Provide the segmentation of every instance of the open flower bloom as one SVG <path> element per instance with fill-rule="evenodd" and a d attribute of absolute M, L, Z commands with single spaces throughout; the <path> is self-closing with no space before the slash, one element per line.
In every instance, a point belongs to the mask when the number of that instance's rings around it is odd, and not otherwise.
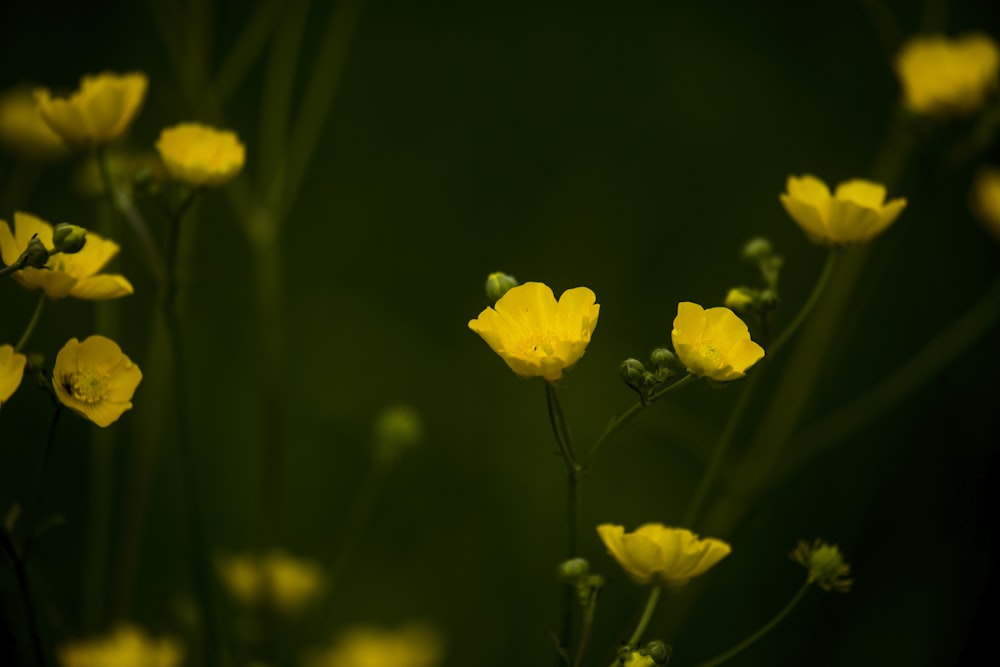
<path fill-rule="evenodd" d="M 184 657 L 183 647 L 176 641 L 171 639 L 153 639 L 137 627 L 121 623 L 109 635 L 86 640 L 66 643 L 57 650 L 60 667 L 177 667 L 181 665 Z"/>
<path fill-rule="evenodd" d="M 962 115 L 975 112 L 982 107 L 987 96 L 997 86 L 1000 67 L 1000 49 L 991 38 L 983 34 L 970 34 L 953 39 L 940 36 L 914 37 L 905 43 L 896 57 L 896 70 L 900 79 L 905 105 L 917 113 L 934 116 Z"/>
<path fill-rule="evenodd" d="M 250 554 L 222 557 L 217 560 L 217 568 L 225 587 L 235 600 L 249 607 L 270 607 L 285 613 L 296 613 L 319 595 L 325 582 L 321 568 L 313 562 L 296 558 L 280 550 L 272 550 L 260 556 Z"/>
<path fill-rule="evenodd" d="M 94 335 L 81 342 L 74 338 L 67 342 L 57 355 L 53 369 L 52 382 L 56 396 L 61 403 L 101 427 L 105 427 L 116 421 L 122 413 L 132 407 L 131 399 L 142 378 L 141 370 L 124 354 L 116 343 L 102 336 Z"/>
<path fill-rule="evenodd" d="M 118 252 L 120 247 L 114 242 L 88 231 L 85 245 L 79 252 L 72 254 L 57 253 L 50 256 L 44 268 L 26 267 L 12 274 L 13 278 L 27 289 L 43 289 L 50 299 L 60 299 L 68 296 L 88 300 L 104 300 L 117 298 L 134 293 L 129 281 L 120 275 L 98 273 Z M 15 211 L 13 233 L 6 221 L 0 220 L 0 255 L 7 266 L 15 263 L 27 247 L 31 239 L 36 236 L 48 250 L 53 248 L 53 226 L 35 216 Z"/>
<path fill-rule="evenodd" d="M 468 327 L 478 333 L 515 373 L 522 377 L 542 377 L 550 382 L 560 380 L 563 370 L 572 366 L 583 356 L 597 322 L 599 310 L 595 295 L 589 288 L 581 287 L 566 290 L 557 302 L 551 289 L 542 283 L 530 282 L 512 288 L 490 308 L 483 309 L 478 318 L 469 322 Z"/>
<path fill-rule="evenodd" d="M 39 112 L 55 133 L 69 145 L 78 148 L 90 148 L 105 144 L 121 136 L 130 125 L 143 103 L 148 85 L 146 74 L 135 72 L 122 75 L 105 72 L 95 76 L 83 76 L 79 89 L 66 98 L 53 97 L 48 89 L 37 89 L 35 95 Z"/>
<path fill-rule="evenodd" d="M 13 346 L 6 344 L 0 346 L 0 408 L 8 400 L 21 383 L 26 362 L 26 356 L 15 352 Z"/>
<path fill-rule="evenodd" d="M 765 356 L 763 348 L 751 340 L 747 325 L 727 307 L 717 307 L 706 310 L 696 303 L 682 302 L 678 304 L 678 311 L 673 323 L 672 338 L 675 353 L 691 374 L 725 382 L 743 377 L 747 369 Z"/>
<path fill-rule="evenodd" d="M 972 186 L 971 200 L 972 208 L 974 212 L 989 232 L 1000 241 L 1000 170 L 993 168 L 983 168 L 977 175 Z"/>
<path fill-rule="evenodd" d="M 196 123 L 184 123 L 163 130 L 156 144 L 157 149 L 167 172 L 172 179 L 194 187 L 215 187 L 229 181 L 242 169 L 245 159 L 245 148 L 234 132 L 222 131 Z"/>
<path fill-rule="evenodd" d="M 32 160 L 54 160 L 69 154 L 68 148 L 65 143 L 42 118 L 39 113 L 31 88 L 21 86 L 0 93 L 0 145 L 6 150 L 20 157 Z"/>
<path fill-rule="evenodd" d="M 833 196 L 825 183 L 814 176 L 806 175 L 800 177 L 789 176 L 786 188 L 787 192 L 780 195 L 781 202 L 790 216 L 806 233 L 813 242 L 825 245 L 845 245 L 866 243 L 890 226 L 906 206 L 906 199 L 898 198 L 885 202 L 886 192 L 885 187 L 876 183 L 859 179 L 847 181 L 838 185 Z"/>
<path fill-rule="evenodd" d="M 669 587 L 682 586 L 690 579 L 702 574 L 730 553 L 731 547 L 725 542 L 711 538 L 701 539 L 687 529 L 670 527 L 657 523 L 646 523 L 631 533 L 626 533 L 621 525 L 603 524 L 598 526 L 597 531 L 609 552 L 630 577 L 639 584 L 657 583 Z"/>
<path fill-rule="evenodd" d="M 330 648 L 315 653 L 304 663 L 309 667 L 434 667 L 441 663 L 443 654 L 442 643 L 437 633 L 425 626 L 413 624 L 394 631 L 367 626 L 358 626 L 344 631 Z"/>

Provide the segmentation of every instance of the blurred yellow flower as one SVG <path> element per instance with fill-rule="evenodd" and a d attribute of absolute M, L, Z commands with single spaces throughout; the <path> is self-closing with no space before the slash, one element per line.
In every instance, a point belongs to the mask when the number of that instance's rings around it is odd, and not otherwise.
<path fill-rule="evenodd" d="M 17 353 L 10 344 L 0 345 L 0 408 L 20 385 L 27 359 L 25 355 Z"/>
<path fill-rule="evenodd" d="M 1000 169 L 990 167 L 981 169 L 978 173 L 972 186 L 971 201 L 973 211 L 990 233 L 1000 241 Z"/>
<path fill-rule="evenodd" d="M 644 655 L 637 651 L 632 651 L 625 660 L 624 667 L 656 667 L 656 663 L 653 658 L 648 655 Z"/>
<path fill-rule="evenodd" d="M 763 348 L 751 340 L 747 325 L 727 307 L 717 307 L 706 310 L 696 303 L 680 302 L 673 324 L 672 339 L 676 355 L 691 374 L 705 377 L 718 381 L 729 381 L 743 377 L 746 371 L 765 355 Z"/>
<path fill-rule="evenodd" d="M 58 135 L 69 145 L 76 148 L 90 148 L 108 143 L 122 135 L 134 119 L 144 100 L 148 84 L 146 74 L 135 72 L 122 75 L 105 72 L 95 76 L 83 76 L 79 89 L 66 98 L 53 97 L 48 89 L 43 88 L 35 91 L 35 96 L 41 116 Z"/>
<path fill-rule="evenodd" d="M 57 355 L 52 373 L 52 384 L 59 402 L 102 428 L 116 421 L 122 413 L 132 407 L 131 399 L 142 378 L 141 370 L 124 354 L 116 343 L 100 335 L 93 335 L 81 342 L 74 338 L 67 342 Z"/>
<path fill-rule="evenodd" d="M 509 289 L 493 306 L 482 311 L 478 318 L 469 322 L 468 327 L 480 335 L 517 375 L 527 378 L 540 376 L 550 382 L 560 380 L 563 370 L 572 366 L 583 356 L 597 322 L 599 310 L 595 295 L 589 288 L 581 287 L 566 290 L 557 302 L 551 289 L 542 283 L 530 282 Z"/>
<path fill-rule="evenodd" d="M 243 167 L 245 159 L 245 149 L 234 132 L 222 131 L 198 123 L 184 123 L 163 130 L 156 144 L 156 148 L 170 177 L 175 180 L 194 187 L 212 187 L 221 185 L 236 176 Z"/>
<path fill-rule="evenodd" d="M 435 667 L 441 663 L 443 655 L 442 643 L 438 635 L 429 628 L 421 625 L 408 625 L 396 631 L 384 630 L 367 626 L 358 626 L 344 631 L 330 648 L 313 654 L 306 661 L 306 667 Z"/>
<path fill-rule="evenodd" d="M 64 141 L 58 136 L 42 118 L 39 113 L 31 88 L 22 85 L 0 93 L 0 145 L 7 151 L 19 157 L 34 160 L 49 160 L 68 155 L 68 148 Z"/>
<path fill-rule="evenodd" d="M 43 269 L 27 267 L 12 274 L 13 278 L 27 289 L 43 289 L 50 299 L 60 299 L 68 296 L 88 300 L 104 300 L 117 298 L 133 293 L 133 287 L 123 276 L 114 274 L 102 274 L 98 272 L 120 251 L 117 244 L 89 231 L 84 247 L 75 254 L 52 254 Z M 0 255 L 6 265 L 15 263 L 35 235 L 47 249 L 53 249 L 53 227 L 46 222 L 30 214 L 15 211 L 13 233 L 6 221 L 0 220 Z"/>
<path fill-rule="evenodd" d="M 847 181 L 838 185 L 833 196 L 824 182 L 810 175 L 799 177 L 790 176 L 787 181 L 786 192 L 780 195 L 781 202 L 788 213 L 813 242 L 824 245 L 843 245 L 867 243 L 891 225 L 906 206 L 906 199 L 898 198 L 885 202 L 886 192 L 885 187 L 876 183 L 859 179 Z"/>
<path fill-rule="evenodd" d="M 182 646 L 172 638 L 153 639 L 140 629 L 129 624 L 120 624 L 109 635 L 92 639 L 66 643 L 57 650 L 60 667 L 175 667 L 180 666 L 185 655 Z"/>
<path fill-rule="evenodd" d="M 609 552 L 632 579 L 640 584 L 656 583 L 669 587 L 683 586 L 690 579 L 702 574 L 732 552 L 730 545 L 723 541 L 711 538 L 700 539 L 688 529 L 669 527 L 656 523 L 646 523 L 631 533 L 626 533 L 621 525 L 603 524 L 598 526 L 597 531 Z"/>
<path fill-rule="evenodd" d="M 217 559 L 217 569 L 225 587 L 233 598 L 249 607 L 271 607 L 283 613 L 293 613 L 299 611 L 318 596 L 324 584 L 323 572 L 318 565 L 310 561 L 296 558 L 280 550 L 272 550 L 262 555 L 248 554 L 224 556 Z"/>
<path fill-rule="evenodd" d="M 960 115 L 974 112 L 982 107 L 988 93 L 997 87 L 1000 64 L 1000 50 L 995 42 L 986 35 L 976 33 L 952 39 L 941 36 L 913 37 L 905 43 L 896 56 L 896 70 L 900 79 L 905 105 L 917 113 L 935 116 Z"/>

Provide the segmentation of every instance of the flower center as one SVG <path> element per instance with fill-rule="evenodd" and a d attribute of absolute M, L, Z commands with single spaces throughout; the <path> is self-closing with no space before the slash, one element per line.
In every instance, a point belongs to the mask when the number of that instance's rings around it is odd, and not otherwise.
<path fill-rule="evenodd" d="M 702 358 L 710 361 L 718 368 L 722 368 L 726 365 L 724 360 L 719 351 L 704 341 L 700 341 L 696 348 L 697 352 Z"/>
<path fill-rule="evenodd" d="M 83 370 L 67 375 L 64 381 L 64 386 L 77 400 L 89 404 L 94 404 L 103 400 L 108 393 L 109 375 L 91 370 Z"/>

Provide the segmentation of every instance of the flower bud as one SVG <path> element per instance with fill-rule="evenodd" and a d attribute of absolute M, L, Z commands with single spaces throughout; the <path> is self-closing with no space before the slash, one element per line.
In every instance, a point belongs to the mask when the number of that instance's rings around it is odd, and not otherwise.
<path fill-rule="evenodd" d="M 74 254 L 80 251 L 85 245 L 87 238 L 87 232 L 84 228 L 66 223 L 58 223 L 53 230 L 53 252 L 60 252 L 66 254 Z"/>
<path fill-rule="evenodd" d="M 589 575 L 589 565 L 588 561 L 582 558 L 574 558 L 561 563 L 558 568 L 558 575 L 561 580 L 570 583 L 575 583 L 581 581 Z"/>
<path fill-rule="evenodd" d="M 664 347 L 660 347 L 653 350 L 650 355 L 650 362 L 661 368 L 674 368 L 678 363 L 677 359 L 673 352 L 669 349 Z"/>
<path fill-rule="evenodd" d="M 773 248 L 771 242 L 767 239 L 762 237 L 758 237 L 750 240 L 744 245 L 741 254 L 744 259 L 751 262 L 759 262 L 765 260 L 773 254 Z"/>
<path fill-rule="evenodd" d="M 493 303 L 499 300 L 508 291 L 519 284 L 517 280 L 511 275 L 500 272 L 495 272 L 490 274 L 487 278 L 485 286 L 485 291 L 488 299 Z"/>
<path fill-rule="evenodd" d="M 28 267 L 39 268 L 44 267 L 49 257 L 49 252 L 45 247 L 43 243 L 38 239 L 36 235 L 30 240 L 26 249 L 22 254 L 19 261 L 23 261 L 23 266 Z"/>
<path fill-rule="evenodd" d="M 853 580 L 848 578 L 850 571 L 850 566 L 845 562 L 841 553 L 836 545 L 830 545 L 817 538 L 811 545 L 805 541 L 800 541 L 796 549 L 790 554 L 791 558 L 805 567 L 809 572 L 808 579 L 809 583 L 815 583 L 826 591 L 834 590 L 844 593 L 849 592 Z"/>
<path fill-rule="evenodd" d="M 374 430 L 375 452 L 376 459 L 385 464 L 391 464 L 404 450 L 409 449 L 419 444 L 424 436 L 420 416 L 414 408 L 404 405 L 386 407 L 376 419 Z"/>
<path fill-rule="evenodd" d="M 622 380 L 627 384 L 634 386 L 641 384 L 645 371 L 644 365 L 638 359 L 630 358 L 622 362 L 619 369 L 619 373 Z"/>
<path fill-rule="evenodd" d="M 658 665 L 663 665 L 668 663 L 672 653 L 672 647 L 659 640 L 655 640 L 648 643 L 643 651 Z"/>

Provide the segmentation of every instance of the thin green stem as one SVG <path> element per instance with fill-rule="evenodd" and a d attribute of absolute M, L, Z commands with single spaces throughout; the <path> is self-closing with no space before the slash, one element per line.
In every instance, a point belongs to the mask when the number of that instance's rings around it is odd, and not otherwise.
<path fill-rule="evenodd" d="M 628 409 L 612 418 L 608 425 L 592 446 L 580 466 L 583 471 L 587 470 L 606 441 L 623 426 L 647 407 L 661 398 L 687 385 L 695 380 L 696 376 L 688 374 L 660 390 L 649 395 L 644 402 L 637 403 Z"/>
<path fill-rule="evenodd" d="M 13 264 L 0 268 L 0 277 L 3 277 L 22 269 L 26 266 L 26 258 L 24 254 Z"/>
<path fill-rule="evenodd" d="M 563 410 L 554 384 L 550 382 L 545 382 L 546 398 L 549 420 L 561 454 L 568 470 L 572 470 L 577 467 L 574 449 Z"/>
<path fill-rule="evenodd" d="M 15 352 L 22 352 L 26 346 L 30 339 L 40 320 L 45 304 L 47 298 L 44 290 L 40 295 L 30 320 L 25 330 L 15 346 Z"/>
<path fill-rule="evenodd" d="M 47 469 L 56 430 L 63 408 L 62 404 L 57 402 L 55 408 L 46 437 L 42 452 L 42 460 L 36 484 L 34 497 L 30 508 L 26 508 L 25 515 L 26 519 L 39 512 L 43 495 Z"/>
<path fill-rule="evenodd" d="M 585 607 L 581 628 L 581 633 L 572 667 L 581 667 L 589 644 L 595 619 L 598 594 L 598 589 L 593 589 Z"/>
<path fill-rule="evenodd" d="M 629 639 L 626 645 L 627 649 L 634 649 L 638 644 L 652 619 L 662 592 L 663 586 L 654 584 L 651 589 L 642 614 L 634 632 Z M 620 667 L 620 660 L 616 659 L 609 667 Z"/>
<path fill-rule="evenodd" d="M 786 327 L 775 341 L 768 347 L 767 354 L 772 358 L 787 343 L 811 313 L 825 290 L 837 262 L 838 250 L 831 248 L 818 278 L 806 301 L 790 324 Z"/>
<path fill-rule="evenodd" d="M 812 585 L 806 580 L 795 595 L 783 609 L 766 624 L 744 640 L 718 656 L 698 664 L 696 667 L 714 667 L 729 660 L 737 655 L 774 629 L 795 608 L 805 595 Z"/>
<path fill-rule="evenodd" d="M 0 548 L 7 553 L 14 567 L 15 575 L 20 593 L 36 659 L 36 664 L 40 667 L 47 667 L 48 661 L 45 653 L 34 605 L 28 581 L 27 572 L 23 560 L 20 556 L 13 542 L 4 528 L 0 527 Z"/>

